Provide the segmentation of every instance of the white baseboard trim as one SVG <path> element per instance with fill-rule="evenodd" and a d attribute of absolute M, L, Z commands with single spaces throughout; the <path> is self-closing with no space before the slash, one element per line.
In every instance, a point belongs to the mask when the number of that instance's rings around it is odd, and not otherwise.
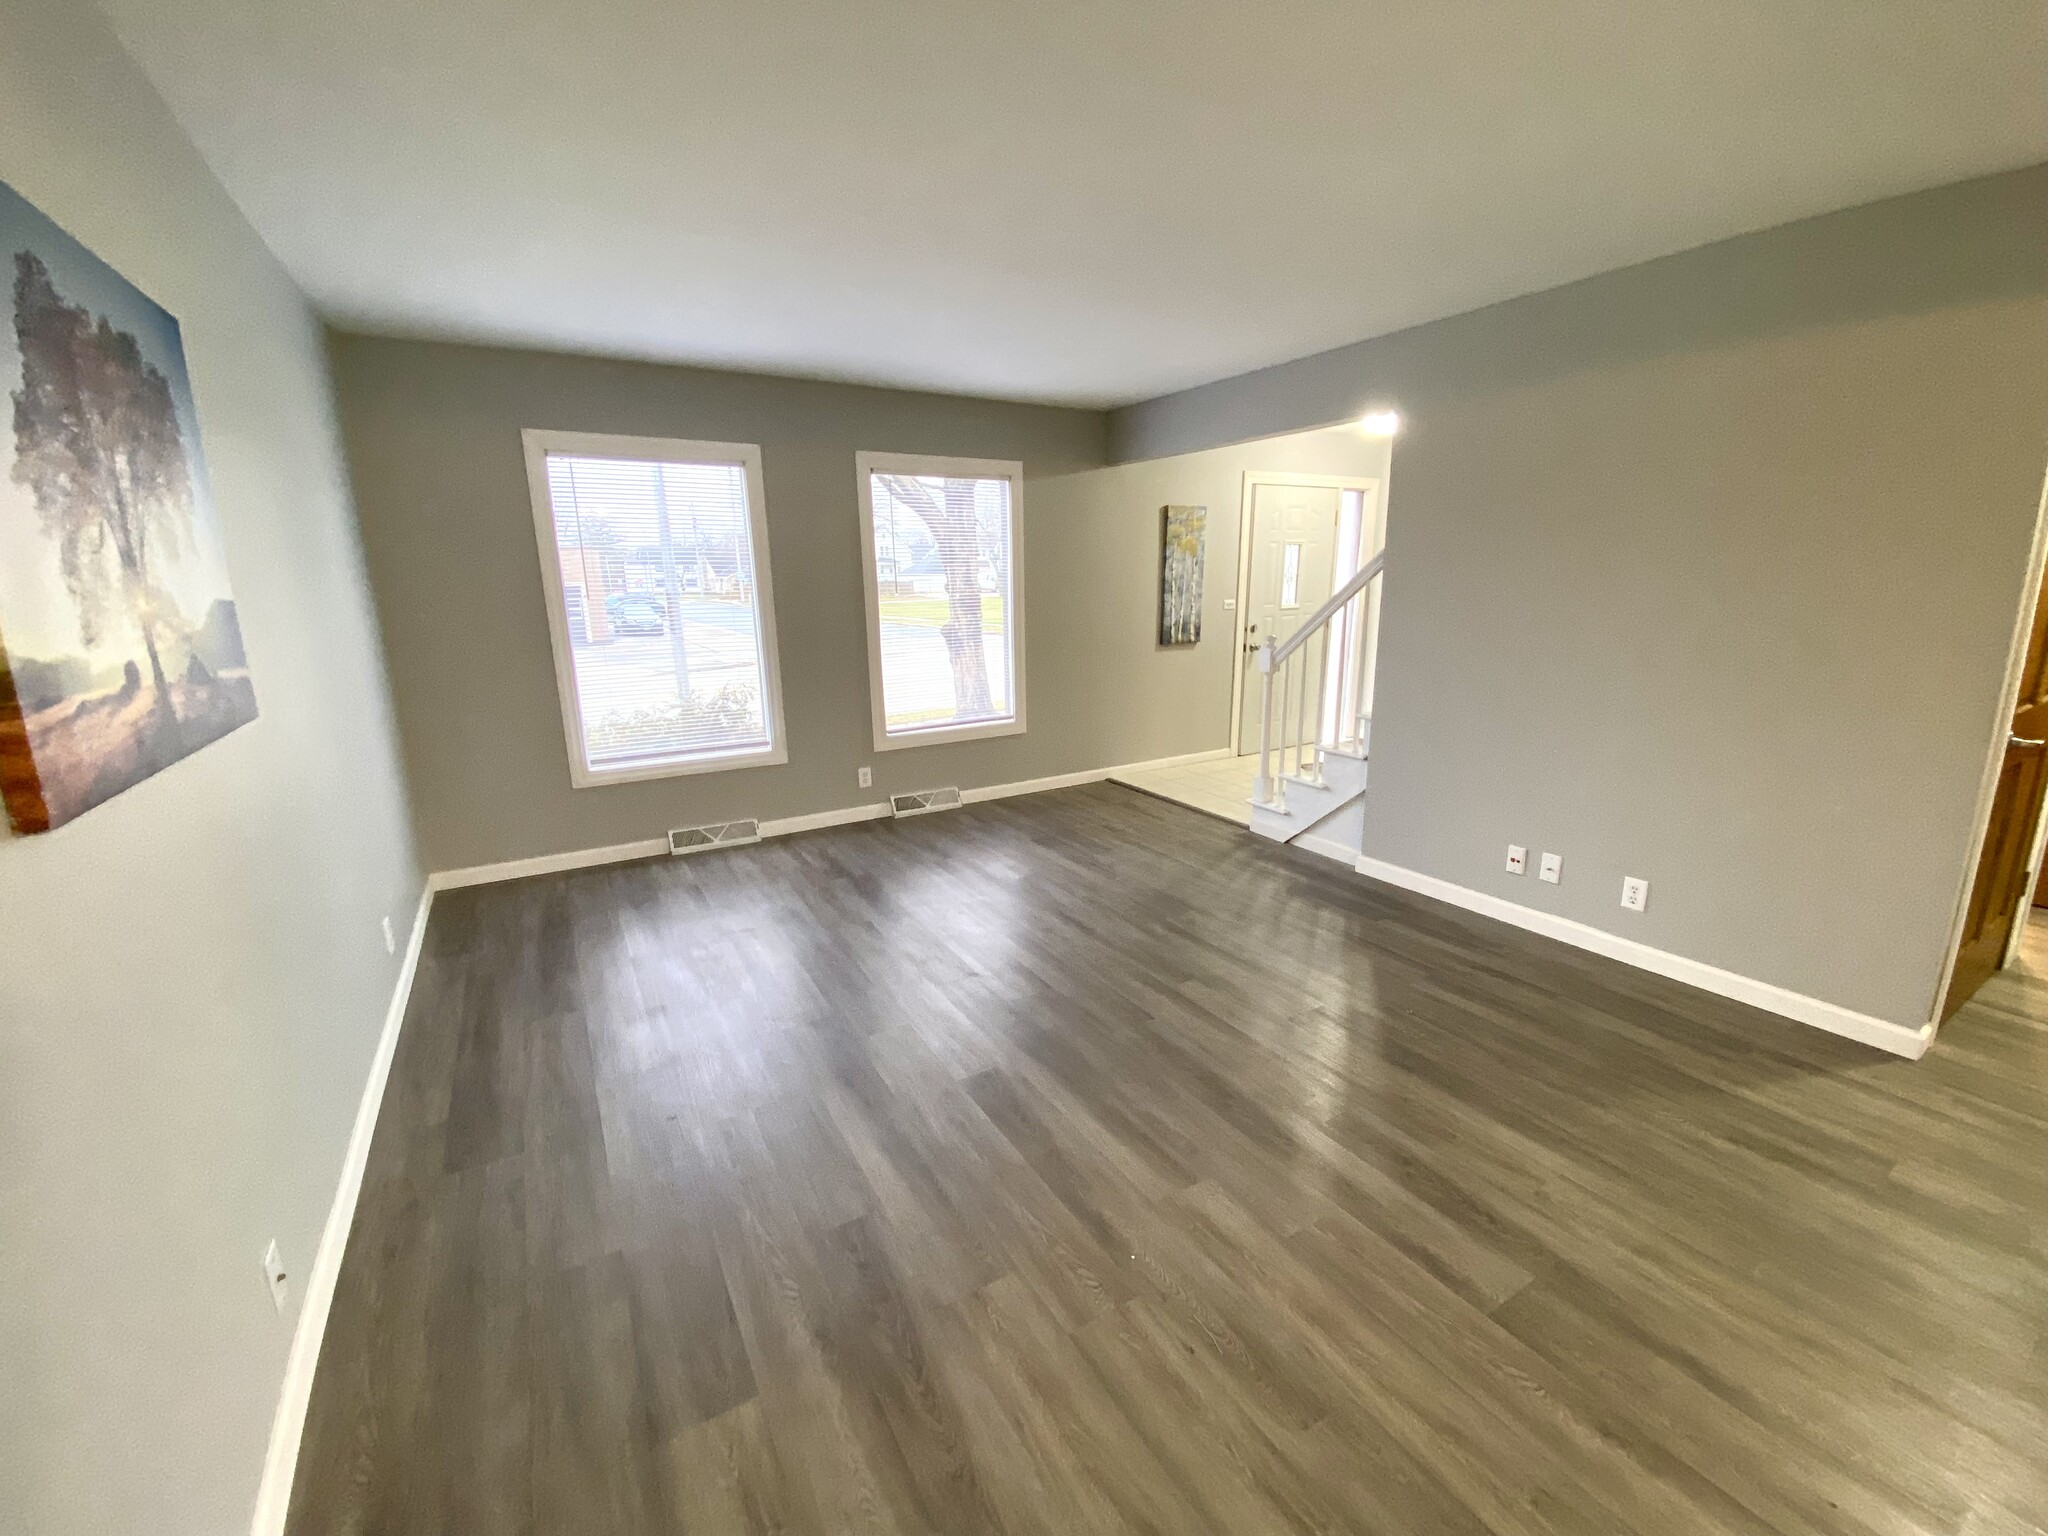
<path fill-rule="evenodd" d="M 964 803 L 974 803 L 1116 779 L 1140 773 L 1225 758 L 1233 755 L 1226 747 L 1202 752 L 1015 782 L 963 790 Z"/>
<path fill-rule="evenodd" d="M 445 890 L 668 855 L 666 837 L 436 872 L 429 876 L 430 889 Z M 1227 747 L 1131 764 L 962 790 L 962 802 L 970 804 L 1107 780 L 1124 775 L 1233 756 Z M 767 838 L 885 818 L 892 814 L 889 802 L 885 801 L 762 821 L 760 835 Z"/>
<path fill-rule="evenodd" d="M 1360 856 L 1358 850 L 1339 841 L 1310 830 L 1297 835 L 1288 841 L 1287 845 L 1297 847 L 1354 868 Z"/>
<path fill-rule="evenodd" d="M 644 858 L 669 855 L 669 846 L 665 836 L 628 843 L 435 872 L 429 876 L 429 886 L 437 891 L 522 878 Z"/>
<path fill-rule="evenodd" d="M 1933 1034 L 1932 1022 L 1916 1027 L 1888 1021 L 1628 939 L 1577 921 L 1520 904 L 1361 854 L 1354 864 L 1359 873 L 1764 1010 L 1914 1060 L 1925 1054 Z"/>
<path fill-rule="evenodd" d="M 888 817 L 892 814 L 891 803 L 885 801 L 760 822 L 761 837 L 767 838 L 839 826 Z"/>
<path fill-rule="evenodd" d="M 304 1286 L 252 1520 L 252 1536 L 282 1536 L 307 1412 L 324 1333 L 353 1221 L 380 1110 L 423 945 L 436 887 L 430 879 L 424 886 L 347 1145 L 336 1192 Z"/>
<path fill-rule="evenodd" d="M 966 805 L 1103 781 L 1110 776 L 1111 770 L 1096 770 L 1064 774 L 1002 784 L 963 789 L 962 800 Z"/>
<path fill-rule="evenodd" d="M 1101 777 L 1110 777 L 1232 758 L 1239 755 L 1227 747 L 1208 750 L 1117 766 L 1106 771 Z"/>

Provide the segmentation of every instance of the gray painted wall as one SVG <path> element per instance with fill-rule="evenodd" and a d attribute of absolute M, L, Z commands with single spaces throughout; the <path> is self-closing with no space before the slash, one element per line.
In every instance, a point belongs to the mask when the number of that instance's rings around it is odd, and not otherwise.
<path fill-rule="evenodd" d="M 315 320 L 90 7 L 49 0 L 19 0 L 0 10 L 0 175 L 180 318 L 261 719 L 54 833 L 0 845 L 0 1383 L 0 1531 L 218 1533 L 247 1528 L 296 1313 L 274 1314 L 258 1266 L 273 1234 L 302 1282 L 322 1227 L 399 962 L 385 954 L 377 919 L 408 927 L 421 889 Z"/>
<path fill-rule="evenodd" d="M 872 803 L 888 792 L 943 785 L 984 786 L 1219 748 L 1227 737 L 1231 628 L 1220 602 L 1234 587 L 1239 486 L 1244 465 L 1371 473 L 1384 449 L 1348 431 L 1178 463 L 1103 469 L 1106 419 L 1098 413 L 522 351 L 339 335 L 330 340 L 371 574 L 394 672 L 394 692 L 424 855 L 430 868 L 449 869 L 644 840 L 672 827 L 739 816 L 784 817 Z M 786 765 L 577 790 L 570 783 L 519 433 L 526 426 L 761 444 L 790 758 Z M 861 449 L 1022 460 L 1028 731 L 1021 736 L 876 753 L 872 749 L 854 454 Z M 1170 651 L 1155 644 L 1161 505 L 1205 500 L 1213 513 L 1204 641 Z M 874 765 L 875 789 L 857 787 L 860 765 Z"/>
<path fill-rule="evenodd" d="M 1746 237 L 1127 409 L 1112 418 L 1113 451 L 1122 458 L 1166 454 L 1339 420 L 1381 402 L 1406 412 L 1393 502 L 1365 846 L 1367 854 L 1898 1023 L 1925 1022 L 1942 971 L 1984 771 L 2048 458 L 2048 165 L 1873 205 Z M 1503 872 L 1509 841 L 1564 854 L 1561 887 Z M 1651 909 L 1638 917 L 1617 906 L 1624 872 L 1652 881 Z"/>

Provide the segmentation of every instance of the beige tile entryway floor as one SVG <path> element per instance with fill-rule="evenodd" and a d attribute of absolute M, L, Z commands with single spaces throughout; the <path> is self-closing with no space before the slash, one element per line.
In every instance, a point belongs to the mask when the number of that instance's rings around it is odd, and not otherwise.
<path fill-rule="evenodd" d="M 1250 801 L 1257 765 L 1257 755 L 1228 757 L 1112 776 L 1118 781 L 1177 802 L 1248 826 Z"/>

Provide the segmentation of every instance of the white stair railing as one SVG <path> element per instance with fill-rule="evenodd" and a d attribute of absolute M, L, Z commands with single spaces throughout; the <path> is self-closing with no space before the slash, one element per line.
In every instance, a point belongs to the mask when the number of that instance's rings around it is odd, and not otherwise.
<path fill-rule="evenodd" d="M 1267 639 L 1255 655 L 1263 680 L 1259 765 L 1253 792 L 1254 803 L 1273 809 L 1285 809 L 1284 784 L 1290 780 L 1313 787 L 1323 784 L 1322 760 L 1329 749 L 1363 754 L 1369 724 L 1367 705 L 1371 657 L 1368 653 L 1369 618 L 1378 595 L 1371 585 L 1384 573 L 1385 550 L 1373 556 L 1300 626 L 1282 640 Z"/>

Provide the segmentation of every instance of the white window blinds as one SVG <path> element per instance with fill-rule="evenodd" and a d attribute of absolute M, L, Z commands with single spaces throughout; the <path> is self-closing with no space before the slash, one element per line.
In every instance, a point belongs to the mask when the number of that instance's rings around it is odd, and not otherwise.
<path fill-rule="evenodd" d="M 1012 731 L 1021 728 L 1017 655 L 1020 596 L 1017 567 L 1016 473 L 934 473 L 916 460 L 867 454 L 863 464 L 868 539 L 873 682 L 879 694 L 877 746 Z"/>
<path fill-rule="evenodd" d="M 747 463 L 607 456 L 545 449 L 545 487 L 560 600 L 558 650 L 566 649 L 573 768 L 580 754 L 582 783 L 760 761 L 776 753 L 772 630 L 757 572 L 762 520 L 752 501 L 759 481 Z"/>

